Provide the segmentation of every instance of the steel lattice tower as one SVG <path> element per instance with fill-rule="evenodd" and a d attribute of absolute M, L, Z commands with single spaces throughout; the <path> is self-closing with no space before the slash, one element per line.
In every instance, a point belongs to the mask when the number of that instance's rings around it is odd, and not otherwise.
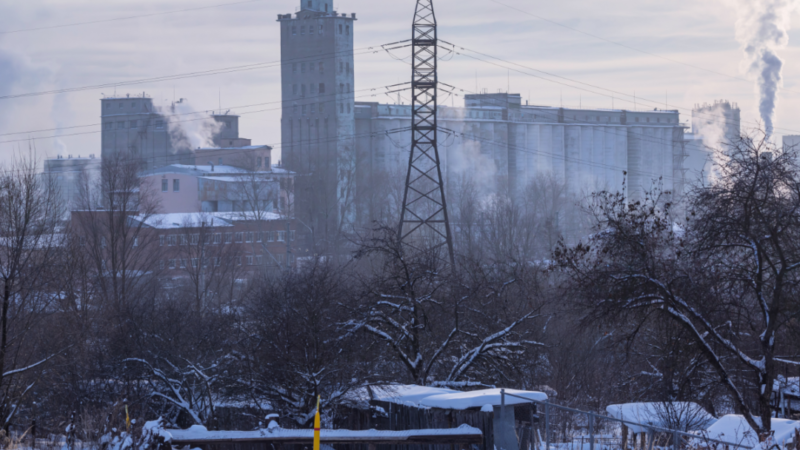
<path fill-rule="evenodd" d="M 412 77 L 412 141 L 399 230 L 402 243 L 416 249 L 429 248 L 439 248 L 446 245 L 450 262 L 454 264 L 454 253 L 440 164 L 437 141 L 437 86 L 438 82 L 437 65 L 437 25 L 432 0 L 417 0 L 413 29 L 412 46 L 413 50 Z"/>

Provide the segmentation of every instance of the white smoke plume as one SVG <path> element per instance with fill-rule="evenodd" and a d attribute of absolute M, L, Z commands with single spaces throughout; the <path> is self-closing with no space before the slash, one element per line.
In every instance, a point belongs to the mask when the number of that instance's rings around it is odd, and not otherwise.
<path fill-rule="evenodd" d="M 736 0 L 738 19 L 736 25 L 736 38 L 743 46 L 745 57 L 743 64 L 745 70 L 756 77 L 756 86 L 759 111 L 768 138 L 773 132 L 778 90 L 782 85 L 782 73 L 783 62 L 778 53 L 788 45 L 788 31 L 790 27 L 790 15 L 798 5 L 798 0 Z"/>
<path fill-rule="evenodd" d="M 199 148 L 206 148 L 215 147 L 213 139 L 221 130 L 222 124 L 216 121 L 205 112 L 196 112 L 184 98 L 180 101 L 173 104 L 171 114 L 167 116 L 170 138 L 174 149 L 180 151 L 190 151 Z"/>

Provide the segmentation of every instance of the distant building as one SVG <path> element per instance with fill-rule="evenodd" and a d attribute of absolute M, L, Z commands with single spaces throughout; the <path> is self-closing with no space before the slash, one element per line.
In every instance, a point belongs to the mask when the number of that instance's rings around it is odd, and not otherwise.
<path fill-rule="evenodd" d="M 239 117 L 235 115 L 207 113 L 183 112 L 184 99 L 173 103 L 168 107 L 162 108 L 154 104 L 153 99 L 144 94 L 137 97 L 109 97 L 101 99 L 101 109 L 102 131 L 101 135 L 102 158 L 109 158 L 113 155 L 124 154 L 139 160 L 143 169 L 150 169 L 176 163 L 190 164 L 193 150 L 193 140 L 196 135 L 209 135 L 214 145 L 221 147 L 235 147 L 250 146 L 250 140 L 239 137 Z"/>
<path fill-rule="evenodd" d="M 275 170 L 253 171 L 239 167 L 226 165 L 189 165 L 173 164 L 144 172 L 141 177 L 142 192 L 148 192 L 148 197 L 156 201 L 160 212 L 166 213 L 217 212 L 239 213 L 243 217 L 265 213 L 277 213 L 291 217 L 290 207 L 293 201 L 291 189 L 293 185 L 293 174 L 277 167 Z"/>
<path fill-rule="evenodd" d="M 531 180 L 548 174 L 564 182 L 569 193 L 579 195 L 598 189 L 621 190 L 627 172 L 627 193 L 636 198 L 660 180 L 663 188 L 679 195 L 683 192 L 683 175 L 682 171 L 684 128 L 680 123 L 678 111 L 637 111 L 576 109 L 521 105 L 520 94 L 477 94 L 465 96 L 465 107 L 439 107 L 439 150 L 446 186 L 463 177 L 491 180 L 483 187 L 490 190 L 507 189 L 519 193 Z M 409 129 L 411 122 L 411 106 L 373 103 L 356 103 L 357 181 L 360 211 L 366 214 L 373 207 L 361 200 L 369 195 L 371 174 L 391 173 L 408 165 L 411 138 Z"/>
<path fill-rule="evenodd" d="M 800 153 L 800 135 L 785 135 L 782 139 L 782 143 L 784 148 L 791 148 L 796 152 Z"/>
<path fill-rule="evenodd" d="M 101 170 L 101 160 L 91 154 L 87 157 L 69 155 L 65 157 L 61 155 L 44 161 L 44 176 L 48 177 L 55 185 L 59 193 L 66 215 L 79 204 L 81 193 L 81 186 L 91 187 L 99 181 Z"/>
<path fill-rule="evenodd" d="M 354 68 L 353 41 L 356 14 L 337 13 L 332 0 L 301 0 L 299 10 L 294 14 L 278 14 L 281 38 L 282 120 L 282 158 L 287 170 L 297 173 L 297 214 L 317 236 L 331 237 L 355 220 L 354 197 L 355 190 L 354 95 Z"/>
<path fill-rule="evenodd" d="M 737 104 L 723 100 L 709 104 L 695 105 L 692 111 L 692 124 L 691 133 L 686 133 L 686 157 L 685 166 L 687 183 L 708 183 L 714 171 L 714 153 L 718 151 L 725 152 L 740 139 L 741 131 L 741 114 Z"/>

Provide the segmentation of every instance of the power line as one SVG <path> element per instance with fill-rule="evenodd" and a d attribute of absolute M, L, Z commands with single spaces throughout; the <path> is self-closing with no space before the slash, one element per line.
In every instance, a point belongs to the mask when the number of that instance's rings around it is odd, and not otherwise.
<path fill-rule="evenodd" d="M 571 84 L 533 74 L 480 58 L 469 54 L 456 52 L 456 54 L 509 70 L 512 70 L 518 73 L 587 92 L 629 102 L 639 102 L 643 101 L 652 105 L 661 106 L 663 103 L 638 96 L 633 100 L 624 97 L 634 97 L 629 94 L 567 77 L 516 63 L 494 56 L 444 41 L 442 41 L 452 46 L 457 47 L 467 52 L 471 52 L 483 56 L 500 61 L 506 64 L 541 73 L 549 76 L 562 79 L 568 81 L 615 94 L 622 97 L 613 96 L 605 93 L 595 91 Z M 674 105 L 668 105 L 680 110 L 694 113 L 694 109 Z M 775 127 L 776 130 L 788 131 L 795 133 L 800 133 L 800 131 L 785 128 Z M 758 123 L 747 121 L 752 124 L 758 127 Z M 709 118 L 718 119 L 717 117 L 708 115 Z"/>
<path fill-rule="evenodd" d="M 247 0 L 243 1 L 200 7 L 188 8 L 147 14 L 121 17 L 91 21 L 56 25 L 23 29 L 6 31 L 0 31 L 0 35 L 7 34 L 11 34 L 36 31 L 72 27 L 93 24 L 120 21 L 178 13 L 202 10 L 222 7 L 249 3 L 260 2 L 265 0 Z"/>
<path fill-rule="evenodd" d="M 0 144 L 24 142 L 82 135 L 95 134 L 103 132 L 102 128 L 101 130 L 59 135 L 46 136 L 0 141 Z M 353 91 L 353 93 L 368 91 L 372 92 L 384 88 L 396 88 L 397 86 L 410 84 L 409 82 L 401 83 L 373 88 L 369 88 Z M 239 116 L 284 109 L 282 104 L 281 107 L 275 108 L 264 109 L 253 111 L 246 111 L 238 114 Z M 250 105 L 244 107 L 265 105 L 270 104 L 295 102 L 299 99 L 291 99 L 287 100 L 283 100 Z M 320 95 L 316 97 L 307 97 L 298 100 L 313 100 L 317 98 L 335 97 L 342 94 L 335 93 Z M 182 123 L 206 120 L 210 117 L 202 117 L 198 118 L 177 121 L 172 123 Z M 203 114 L 203 112 L 192 112 L 190 113 L 176 114 L 172 116 L 194 115 Z M 355 97 L 358 98 L 371 97 L 377 95 L 373 93 Z M 88 125 L 76 126 L 70 128 L 97 126 L 102 124 L 92 124 Z M 9 133 L 5 135 L 22 134 L 23 133 Z M 52 131 L 51 130 L 39 130 L 42 131 Z M 407 90 L 408 88 L 399 90 Z"/>
<path fill-rule="evenodd" d="M 605 38 L 555 21 L 521 9 L 504 3 L 497 0 L 491 0 L 493 2 L 511 9 L 547 22 L 563 28 L 606 42 L 626 49 L 681 65 L 691 68 L 740 81 L 751 83 L 753 82 L 744 78 L 716 71 L 702 67 L 694 65 L 678 60 L 650 52 Z M 786 89 L 787 92 L 794 92 Z"/>
<path fill-rule="evenodd" d="M 115 83 L 110 83 L 52 90 L 0 96 L 0 100 L 4 100 L 45 95 L 57 94 L 117 87 L 176 80 L 190 78 L 223 74 L 274 67 L 289 63 L 308 61 L 316 61 L 322 58 L 318 56 L 310 57 L 290 58 L 277 61 L 264 62 L 238 66 L 233 66 L 215 69 L 141 79 Z M 373 53 L 378 53 L 378 51 L 374 50 L 376 46 L 370 46 L 351 50 L 337 52 L 327 55 L 323 59 L 330 59 L 339 54 L 345 55 L 352 54 L 353 56 Z M 382 50 L 391 43 L 378 46 Z M 397 49 L 402 48 L 405 46 L 397 46 L 391 49 Z"/>

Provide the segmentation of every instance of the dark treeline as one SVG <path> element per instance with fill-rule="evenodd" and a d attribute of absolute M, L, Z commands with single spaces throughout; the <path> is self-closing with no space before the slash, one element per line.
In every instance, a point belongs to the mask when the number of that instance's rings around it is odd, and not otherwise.
<path fill-rule="evenodd" d="M 83 220 L 65 223 L 58 195 L 27 160 L 16 163 L 0 177 L 0 274 L 3 284 L 0 324 L 0 419 L 4 428 L 23 433 L 36 420 L 38 434 L 60 433 L 74 420 L 81 439 L 96 439 L 114 427 L 124 429 L 125 405 L 139 424 L 162 416 L 169 424 L 217 426 L 232 407 L 250 414 L 249 427 L 258 426 L 268 413 L 278 413 L 283 427 L 309 427 L 318 394 L 327 412 L 353 401 L 352 392 L 369 384 L 403 383 L 467 389 L 486 386 L 548 391 L 558 403 L 601 412 L 611 402 L 694 400 L 713 413 L 752 413 L 769 429 L 774 382 L 780 376 L 796 376 L 800 370 L 800 171 L 793 151 L 779 151 L 765 142 L 746 138 L 721 154 L 720 174 L 713 184 L 695 187 L 679 204 L 655 187 L 635 201 L 612 191 L 596 192 L 576 207 L 555 180 L 538 180 L 524 192 L 475 202 L 468 185 L 452 196 L 457 256 L 455 268 L 446 263 L 439 251 L 406 252 L 390 220 L 350 237 L 350 252 L 298 260 L 296 271 L 270 271 L 244 281 L 234 267 L 177 277 L 163 273 L 156 239 L 126 218 L 158 210 L 139 192 L 136 168 L 122 160 L 104 161 L 102 182 L 82 195 Z"/>

